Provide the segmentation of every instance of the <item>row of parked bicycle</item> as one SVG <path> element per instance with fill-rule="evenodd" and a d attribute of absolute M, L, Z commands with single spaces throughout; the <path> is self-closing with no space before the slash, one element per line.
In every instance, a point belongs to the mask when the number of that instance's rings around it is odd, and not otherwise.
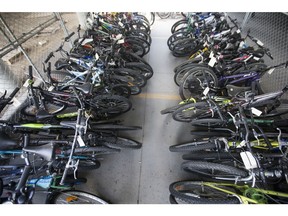
<path fill-rule="evenodd" d="M 172 34 L 167 43 L 174 56 L 189 56 L 189 59 L 185 61 L 174 69 L 174 81 L 179 87 L 179 93 L 183 101 L 176 105 L 161 111 L 161 114 L 171 114 L 174 120 L 188 123 L 192 125 L 191 134 L 193 138 L 191 142 L 172 145 L 169 149 L 173 152 L 183 152 L 182 158 L 185 160 L 181 165 L 182 170 L 191 173 L 191 179 L 175 182 L 170 185 L 170 202 L 174 204 L 189 203 L 193 204 L 256 203 L 288 203 L 288 162 L 287 158 L 288 146 L 287 120 L 285 116 L 288 112 L 287 105 L 284 95 L 288 89 L 287 85 L 278 91 L 265 93 L 261 89 L 260 79 L 264 74 L 270 75 L 282 68 L 287 68 L 288 62 L 272 66 L 266 65 L 263 59 L 265 54 L 272 59 L 272 55 L 262 42 L 252 36 L 250 31 L 244 34 L 238 26 L 237 21 L 223 13 L 206 13 L 204 14 L 196 14 L 176 22 L 172 27 Z"/>
<path fill-rule="evenodd" d="M 28 91 L 28 101 L 19 108 L 20 115 L 17 122 L 1 121 L 0 146 L 0 191 L 2 203 L 31 203 L 35 192 L 35 188 L 42 187 L 48 190 L 47 203 L 67 203 L 71 204 L 88 203 L 97 203 L 104 204 L 108 202 L 95 195 L 73 189 L 75 185 L 87 181 L 77 175 L 78 171 L 83 169 L 90 170 L 99 168 L 100 164 L 99 158 L 106 154 L 117 153 L 124 149 L 140 149 L 142 144 L 135 140 L 122 136 L 120 131 L 138 130 L 142 127 L 125 125 L 115 118 L 129 111 L 132 106 L 130 95 L 140 94 L 142 89 L 153 74 L 153 70 L 143 57 L 149 52 L 151 43 L 149 22 L 143 16 L 131 13 L 90 13 L 87 17 L 88 28 L 81 36 L 81 30 L 79 25 L 77 38 L 73 43 L 73 47 L 69 51 L 65 50 L 65 43 L 69 41 L 74 34 L 74 32 L 67 36 L 58 48 L 50 53 L 43 63 L 43 69 L 48 78 L 44 82 L 36 86 L 33 79 L 33 70 L 30 65 L 28 79 L 24 84 Z M 10 103 L 18 88 L 10 96 L 1 98 L 1 110 Z M 52 69 L 51 62 L 55 56 L 55 68 Z M 23 162 L 19 164 L 19 158 L 21 154 Z M 57 53 L 62 54 L 61 58 L 56 58 Z"/>

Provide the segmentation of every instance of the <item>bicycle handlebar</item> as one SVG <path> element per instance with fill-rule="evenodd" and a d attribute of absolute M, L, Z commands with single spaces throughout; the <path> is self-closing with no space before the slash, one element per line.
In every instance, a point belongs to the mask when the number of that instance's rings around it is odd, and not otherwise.
<path fill-rule="evenodd" d="M 54 55 L 52 51 L 45 60 L 44 63 L 47 63 L 53 56 L 54 58 Z"/>
<path fill-rule="evenodd" d="M 75 33 L 76 32 L 74 32 L 70 33 L 67 37 L 66 36 L 64 40 L 67 42 Z"/>
<path fill-rule="evenodd" d="M 29 65 L 28 70 L 28 77 L 31 81 L 33 78 L 33 69 L 31 65 Z"/>
<path fill-rule="evenodd" d="M 238 28 L 240 27 L 238 25 L 235 21 L 238 19 L 234 19 L 234 20 L 229 16 L 228 15 L 229 20 Z"/>

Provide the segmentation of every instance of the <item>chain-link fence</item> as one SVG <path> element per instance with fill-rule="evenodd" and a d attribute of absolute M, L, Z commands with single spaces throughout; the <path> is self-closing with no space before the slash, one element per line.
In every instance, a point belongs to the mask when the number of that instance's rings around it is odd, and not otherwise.
<path fill-rule="evenodd" d="M 265 63 L 269 66 L 276 65 L 288 61 L 288 17 L 287 13 L 262 12 L 264 13 L 229 13 L 230 17 L 237 18 L 238 23 L 243 27 L 242 31 L 244 36 L 250 28 L 250 31 L 252 36 L 257 38 L 263 42 L 265 47 L 269 48 L 272 55 L 273 55 L 274 59 L 272 60 L 266 56 L 264 58 Z M 261 82 L 261 86 L 263 91 L 267 92 L 274 91 L 278 90 L 287 85 L 288 81 L 287 68 L 285 69 L 277 69 L 271 74 L 267 73 L 262 77 Z"/>
<path fill-rule="evenodd" d="M 71 32 L 77 30 L 78 20 L 76 13 L 0 13 L 0 58 L 0 97 L 6 89 L 10 93 L 16 87 L 22 87 L 17 96 L 14 106 L 10 106 L 0 114 L 2 119 L 7 119 L 15 112 L 15 108 L 24 102 L 27 97 L 27 89 L 23 87 L 23 85 L 27 78 L 28 68 L 29 65 L 33 65 L 34 71 L 33 75 L 37 79 L 41 78 L 46 79 L 46 76 L 43 72 L 43 63 L 50 52 L 56 50 L 60 45 L 62 40 Z M 77 38 L 77 33 L 73 38 Z M 69 48 L 68 43 L 65 48 Z M 55 59 L 60 56 L 55 55 Z"/>

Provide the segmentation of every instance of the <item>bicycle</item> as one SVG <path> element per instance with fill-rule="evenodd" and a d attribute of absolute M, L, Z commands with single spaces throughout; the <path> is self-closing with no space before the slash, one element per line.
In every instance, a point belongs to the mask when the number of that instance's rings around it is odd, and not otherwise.
<path fill-rule="evenodd" d="M 260 188 L 253 188 L 248 185 L 237 185 L 228 183 L 216 182 L 210 182 L 188 181 L 180 181 L 172 183 L 169 187 L 169 190 L 173 198 L 177 200 L 176 203 L 181 202 L 181 201 L 187 204 L 276 204 L 287 204 L 288 200 L 288 193 L 282 192 L 275 190 L 268 190 Z"/>
<path fill-rule="evenodd" d="M 56 204 L 81 204 L 107 204 L 107 202 L 95 195 L 81 191 L 72 190 L 70 186 L 82 181 L 80 179 L 73 180 L 65 184 L 64 185 L 63 176 L 58 176 L 53 174 L 46 177 L 42 177 L 28 180 L 31 175 L 31 172 L 36 168 L 32 166 L 29 155 L 35 154 L 39 156 L 48 162 L 53 160 L 55 156 L 54 148 L 53 144 L 49 143 L 48 144 L 36 147 L 35 146 L 31 147 L 29 145 L 29 136 L 24 134 L 23 148 L 20 153 L 23 157 L 25 161 L 24 167 L 13 169 L 8 172 L 14 173 L 18 172 L 20 176 L 17 182 L 8 184 L 8 189 L 12 190 L 8 195 L 8 197 L 1 198 L 2 203 L 21 204 L 31 203 L 35 192 L 35 187 L 37 183 L 46 189 L 49 188 L 49 195 L 46 201 L 47 203 Z M 61 181 L 55 181 L 61 177 Z M 3 182 L 2 182 L 1 188 L 3 188 Z M 74 165 L 79 166 L 79 163 Z M 89 167 L 92 168 L 91 164 Z M 74 175 L 75 177 L 75 170 Z"/>

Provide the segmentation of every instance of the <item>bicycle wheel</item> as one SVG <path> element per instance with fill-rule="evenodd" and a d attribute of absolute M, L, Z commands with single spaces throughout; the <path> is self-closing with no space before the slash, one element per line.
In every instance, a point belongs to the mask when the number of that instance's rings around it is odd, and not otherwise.
<path fill-rule="evenodd" d="M 110 93 L 114 95 L 117 95 L 122 96 L 126 98 L 129 98 L 131 94 L 131 89 L 128 85 L 122 84 L 115 84 L 117 85 L 112 85 L 110 89 Z"/>
<path fill-rule="evenodd" d="M 184 171 L 195 173 L 201 175 L 206 178 L 210 178 L 211 180 L 215 180 L 219 179 L 224 180 L 221 178 L 228 178 L 227 181 L 232 181 L 234 182 L 237 178 L 242 177 L 246 177 L 248 176 L 248 172 L 244 170 L 234 167 L 226 165 L 215 163 L 203 161 L 189 161 L 188 162 L 184 162 L 181 166 Z"/>
<path fill-rule="evenodd" d="M 232 136 L 232 132 L 221 128 L 222 129 L 216 130 L 211 130 L 207 131 L 207 129 L 205 130 L 200 130 L 202 131 L 198 130 L 198 131 L 193 130 L 189 133 L 194 136 L 198 136 L 207 138 L 212 137 L 230 137 Z"/>
<path fill-rule="evenodd" d="M 125 68 L 131 69 L 138 72 L 148 80 L 149 79 L 153 76 L 154 71 L 150 69 L 152 68 L 147 65 L 143 63 L 133 62 L 128 62 L 130 63 L 125 63 Z"/>
<path fill-rule="evenodd" d="M 182 79 L 179 90 L 179 93 L 182 99 L 184 100 L 191 97 L 200 97 L 202 96 L 203 92 L 206 88 L 213 88 L 218 87 L 218 79 L 214 72 L 210 69 L 206 67 L 196 67 L 186 72 Z"/>
<path fill-rule="evenodd" d="M 126 51 L 131 52 L 139 56 L 139 57 L 143 57 L 146 53 L 146 51 L 144 45 L 140 42 L 134 39 L 128 38 L 129 39 L 125 39 L 124 48 L 125 46 Z"/>
<path fill-rule="evenodd" d="M 215 149 L 217 146 L 217 144 L 211 140 L 202 140 L 204 141 L 199 141 L 191 142 L 180 144 L 170 146 L 169 149 L 172 152 L 180 152 L 195 151 L 206 150 Z"/>
<path fill-rule="evenodd" d="M 140 149 L 142 146 L 142 144 L 134 140 L 122 137 L 116 136 L 104 136 L 100 138 L 96 141 L 100 144 L 106 146 L 110 148 L 117 149 Z"/>
<path fill-rule="evenodd" d="M 140 87 L 144 87 L 147 83 L 147 82 L 146 78 L 139 73 L 138 73 L 132 69 L 126 68 L 115 68 L 111 70 L 113 71 L 112 73 L 116 75 L 112 75 L 113 78 L 117 78 L 128 84 L 130 83 L 134 85 L 136 85 Z M 123 77 L 120 77 L 121 76 Z"/>
<path fill-rule="evenodd" d="M 83 162 L 83 166 L 85 166 L 85 164 L 97 164 L 97 160 L 95 163 L 90 159 L 96 155 L 111 154 L 117 153 L 121 152 L 119 150 L 114 148 L 110 148 L 106 146 L 92 146 L 92 145 L 96 143 L 92 143 L 91 146 L 75 148 L 74 153 L 75 154 L 74 157 L 77 158 L 77 157 L 81 159 L 86 156 L 87 158 L 87 163 Z M 66 155 L 69 155 L 71 150 L 64 151 Z M 97 167 L 98 168 L 100 165 Z M 84 159 L 83 160 L 84 162 Z"/>
<path fill-rule="evenodd" d="M 185 100 L 187 101 L 182 101 L 181 104 L 179 104 L 175 106 L 170 107 L 160 111 L 160 112 L 162 115 L 170 113 L 172 113 L 183 106 L 187 104 L 194 103 L 194 100 Z"/>
<path fill-rule="evenodd" d="M 91 130 L 101 130 L 99 131 L 106 130 L 116 131 L 125 130 L 138 130 L 143 128 L 139 126 L 129 126 L 116 124 L 110 123 L 90 123 L 89 126 Z"/>
<path fill-rule="evenodd" d="M 86 192 L 74 190 L 65 190 L 63 191 L 58 191 L 52 192 L 52 193 L 49 197 L 49 198 L 46 202 L 46 203 L 51 204 L 108 204 L 106 201 L 101 198 L 97 196 Z"/>
<path fill-rule="evenodd" d="M 223 127 L 227 125 L 227 121 L 223 120 L 219 118 L 204 118 L 202 119 L 192 119 L 194 120 L 190 123 L 194 126 L 209 127 L 217 127 L 221 126 Z"/>
<path fill-rule="evenodd" d="M 193 121 L 197 118 L 206 118 L 211 116 L 211 110 L 208 103 L 206 102 L 199 102 L 195 103 L 190 103 L 183 106 L 179 108 L 175 111 L 173 112 L 172 117 L 174 120 L 182 122 L 191 122 L 193 119 Z"/>
<path fill-rule="evenodd" d="M 167 41 L 167 45 L 171 52 L 172 50 L 173 52 L 175 44 L 180 40 L 185 39 L 189 37 L 191 37 L 191 32 L 185 31 L 179 31 L 181 32 L 176 32 L 171 35 L 168 39 Z"/>
<path fill-rule="evenodd" d="M 176 70 L 174 76 L 174 80 L 175 84 L 179 86 L 183 83 L 183 79 L 187 73 L 188 73 L 193 69 L 197 67 L 197 68 L 202 67 L 208 67 L 204 64 L 199 64 L 197 61 L 199 60 L 196 60 L 196 63 L 192 62 Z"/>
<path fill-rule="evenodd" d="M 93 98 L 89 101 L 89 105 L 90 105 L 98 118 L 107 118 L 116 116 L 124 113 L 129 111 L 131 109 L 132 105 L 131 101 L 124 97 L 116 95 L 98 95 Z"/>
<path fill-rule="evenodd" d="M 187 28 L 188 26 L 188 19 L 184 19 L 186 18 L 182 19 L 174 23 L 171 28 L 171 32 L 172 34 L 176 32 L 180 29 Z"/>
<path fill-rule="evenodd" d="M 176 198 L 183 200 L 185 202 L 192 204 L 240 204 L 240 202 L 238 198 L 226 193 L 220 190 L 218 190 L 212 187 L 205 185 L 205 182 L 191 181 L 180 181 L 170 184 L 169 189 L 170 193 Z M 223 186 L 218 186 L 216 187 L 223 188 L 224 190 Z M 226 190 L 229 189 L 228 187 L 225 187 Z M 234 190 L 230 188 L 230 190 L 230 192 Z"/>
<path fill-rule="evenodd" d="M 241 157 L 239 153 L 221 152 L 214 152 L 200 151 L 202 152 L 198 152 L 186 154 L 182 155 L 182 159 L 185 160 L 199 160 L 211 162 L 225 160 L 234 159 L 241 160 Z"/>
<path fill-rule="evenodd" d="M 175 42 L 174 49 L 172 51 L 172 55 L 176 57 L 184 57 L 189 56 L 193 54 L 199 50 L 197 49 L 199 49 L 197 40 L 193 38 L 187 38 L 189 39 L 185 39 L 177 40 L 177 42 Z"/>
<path fill-rule="evenodd" d="M 169 18 L 172 14 L 172 12 L 156 12 L 156 13 L 161 19 L 165 19 Z"/>

